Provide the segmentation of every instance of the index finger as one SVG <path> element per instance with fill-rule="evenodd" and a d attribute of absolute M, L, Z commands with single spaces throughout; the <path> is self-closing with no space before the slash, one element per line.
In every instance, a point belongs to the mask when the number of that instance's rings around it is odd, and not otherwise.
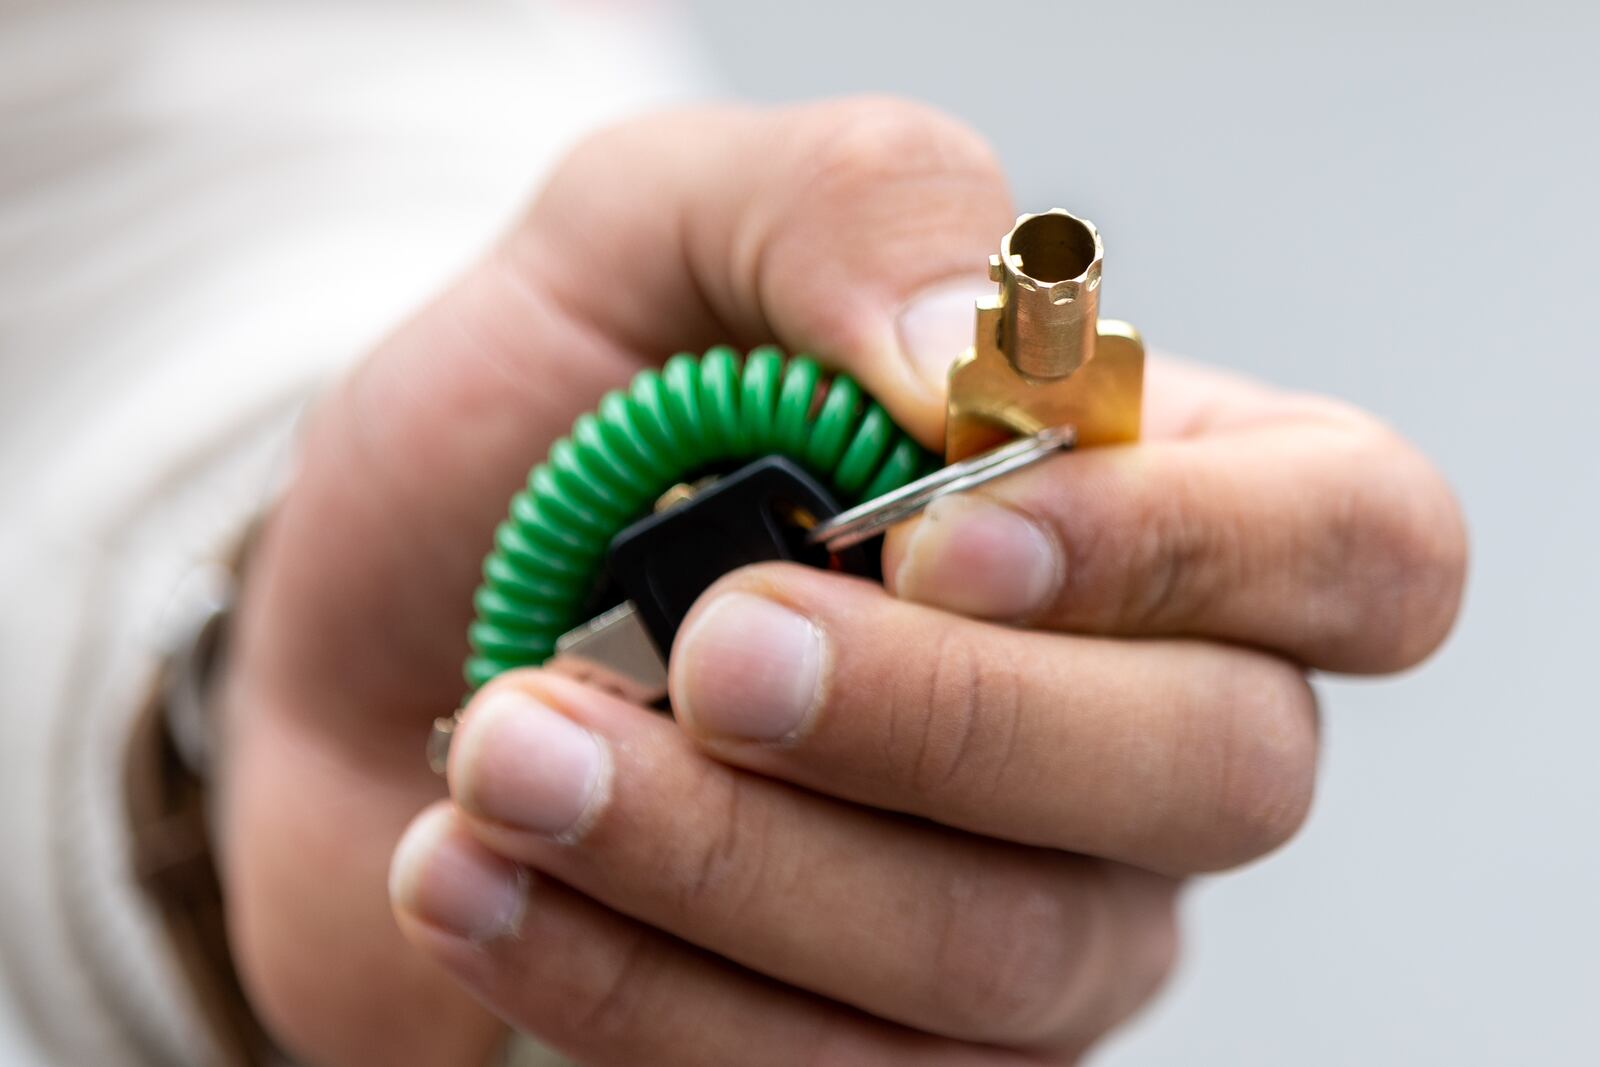
<path fill-rule="evenodd" d="M 1455 616 L 1463 582 L 1465 541 L 1459 509 L 1440 475 L 1413 448 L 1371 418 L 1330 403 L 1283 398 L 1246 418 L 1220 422 L 1201 433 L 1070 455 L 973 492 L 937 501 L 916 525 L 892 535 L 884 566 L 898 595 L 963 613 L 1069 631 L 1134 636 L 1195 636 L 1239 642 L 1279 651 L 1311 667 L 1348 672 L 1385 672 L 1415 665 L 1443 640 Z"/>

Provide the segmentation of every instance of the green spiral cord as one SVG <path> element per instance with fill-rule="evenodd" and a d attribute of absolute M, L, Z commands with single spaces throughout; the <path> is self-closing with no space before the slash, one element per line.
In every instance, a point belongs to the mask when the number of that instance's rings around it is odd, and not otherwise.
<path fill-rule="evenodd" d="M 733 349 L 719 345 L 700 357 L 677 354 L 660 369 L 639 372 L 626 391 L 609 392 L 594 411 L 578 417 L 569 436 L 559 439 L 511 502 L 508 516 L 497 528 L 474 601 L 477 617 L 468 630 L 472 652 L 463 671 L 473 689 L 508 669 L 541 664 L 553 653 L 557 638 L 580 622 L 601 575 L 608 546 L 619 532 L 646 515 L 666 489 L 730 462 L 777 453 L 794 460 L 830 486 L 847 505 L 877 497 L 918 477 L 937 463 L 845 374 L 825 379 L 818 363 L 802 355 L 787 360 L 775 346 L 756 348 L 742 363 Z"/>

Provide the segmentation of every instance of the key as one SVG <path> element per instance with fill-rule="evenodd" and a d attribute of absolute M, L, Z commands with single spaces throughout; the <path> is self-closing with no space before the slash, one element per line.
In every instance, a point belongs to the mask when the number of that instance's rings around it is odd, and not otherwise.
<path fill-rule="evenodd" d="M 1077 441 L 1073 427 L 1051 427 L 938 470 L 920 479 L 849 510 L 819 525 L 808 534 L 808 540 L 836 551 L 861 543 L 891 526 L 918 514 L 939 497 L 973 488 L 1044 459 L 1057 452 L 1071 449 Z"/>
<path fill-rule="evenodd" d="M 861 547 L 823 545 L 806 534 L 841 511 L 830 491 L 793 461 L 776 455 L 752 462 L 678 503 L 627 527 L 612 543 L 608 556 L 608 573 L 634 614 L 609 613 L 564 636 L 558 643 L 555 661 L 584 657 L 592 671 L 605 663 L 598 650 L 615 648 L 620 634 L 641 629 L 663 662 L 684 618 L 700 595 L 720 577 L 739 567 L 758 562 L 789 560 L 870 577 L 879 577 L 876 558 Z M 571 670 L 571 662 L 554 662 L 554 668 Z M 604 682 L 598 670 L 587 680 Z M 630 651 L 630 660 L 644 658 Z"/>
<path fill-rule="evenodd" d="M 613 597 L 621 593 L 622 602 L 562 636 L 547 667 L 605 689 L 637 703 L 659 705 L 666 695 L 666 658 L 679 627 L 697 598 L 720 577 L 739 567 L 758 562 L 790 560 L 878 579 L 877 557 L 858 546 L 841 546 L 836 550 L 807 538 L 808 533 L 841 511 L 828 489 L 788 458 L 771 456 L 753 462 L 704 488 L 683 488 L 681 500 L 625 529 L 611 544 L 607 567 Z"/>

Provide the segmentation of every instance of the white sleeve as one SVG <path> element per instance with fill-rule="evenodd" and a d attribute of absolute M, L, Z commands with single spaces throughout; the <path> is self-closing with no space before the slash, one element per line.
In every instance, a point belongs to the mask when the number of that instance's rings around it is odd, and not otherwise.
<path fill-rule="evenodd" d="M 595 122 L 694 89 L 690 51 L 670 18 L 645 8 L 459 0 L 444 5 L 170 1 L 0 3 L 0 740 L 0 1063 L 203 1063 L 207 1047 L 153 919 L 134 892 L 127 867 L 119 762 L 127 728 L 159 658 L 165 616 L 186 573 L 218 551 L 270 498 L 292 456 L 293 427 L 304 402 L 487 242 L 561 150 Z"/>

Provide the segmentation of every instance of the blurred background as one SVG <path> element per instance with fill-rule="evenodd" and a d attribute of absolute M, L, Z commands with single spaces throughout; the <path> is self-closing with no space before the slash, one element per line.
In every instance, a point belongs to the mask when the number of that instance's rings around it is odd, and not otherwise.
<path fill-rule="evenodd" d="M 1600 388 L 1600 346 L 1592 316 L 1600 274 L 1600 7 L 1580 3 L 1319 5 L 839 2 L 773 5 L 697 0 L 689 5 L 714 70 L 737 95 L 775 101 L 880 89 L 923 99 L 966 119 L 990 138 L 1012 174 L 1022 210 L 1063 206 L 1098 223 L 1108 243 L 1104 312 L 1136 322 L 1152 345 L 1353 401 L 1386 417 L 1442 464 L 1464 500 L 1475 544 L 1466 611 L 1444 653 L 1413 675 L 1379 682 L 1322 681 L 1327 745 L 1319 801 L 1306 831 L 1280 855 L 1191 891 L 1186 962 L 1166 997 L 1095 1060 L 1100 1066 L 1600 1063 L 1600 702 L 1593 677 L 1600 583 L 1600 474 L 1588 430 Z"/>

